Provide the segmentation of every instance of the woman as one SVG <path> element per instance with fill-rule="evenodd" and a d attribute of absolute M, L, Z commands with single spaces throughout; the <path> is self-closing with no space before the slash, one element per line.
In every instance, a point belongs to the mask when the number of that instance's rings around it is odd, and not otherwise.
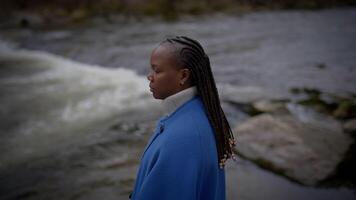
<path fill-rule="evenodd" d="M 209 60 L 202 47 L 197 41 L 187 37 L 182 36 L 167 39 L 154 49 L 151 56 L 151 71 L 147 78 L 150 82 L 149 86 L 154 98 L 163 100 L 162 104 L 166 115 L 160 118 L 155 131 L 144 151 L 133 192 L 130 196 L 132 200 L 225 200 L 225 179 L 224 164 L 227 159 L 234 158 L 233 149 L 235 142 L 229 124 L 221 107 Z"/>

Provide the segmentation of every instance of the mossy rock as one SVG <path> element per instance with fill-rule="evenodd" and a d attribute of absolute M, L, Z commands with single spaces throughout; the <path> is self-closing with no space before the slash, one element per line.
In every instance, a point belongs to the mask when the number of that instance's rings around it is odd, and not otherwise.
<path fill-rule="evenodd" d="M 290 91 L 291 93 L 299 95 L 306 95 L 306 97 L 301 100 L 297 101 L 298 104 L 314 108 L 316 111 L 328 114 L 338 119 L 348 119 L 356 117 L 356 99 L 354 93 L 347 96 L 343 96 L 322 92 L 316 89 L 306 88 L 291 88 Z"/>
<path fill-rule="evenodd" d="M 337 118 L 344 119 L 348 119 L 356 117 L 356 104 L 354 101 L 350 100 L 344 100 L 340 102 L 339 103 L 337 107 L 333 112 L 333 116 Z"/>

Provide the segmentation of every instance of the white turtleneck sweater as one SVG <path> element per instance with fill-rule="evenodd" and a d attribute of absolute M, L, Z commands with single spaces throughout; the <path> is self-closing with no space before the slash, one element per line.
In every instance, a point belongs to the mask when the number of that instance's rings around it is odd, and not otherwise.
<path fill-rule="evenodd" d="M 179 107 L 187 101 L 197 95 L 197 91 L 196 86 L 191 86 L 193 87 L 188 88 L 170 96 L 162 100 L 163 113 L 165 116 L 169 116 L 172 113 Z"/>

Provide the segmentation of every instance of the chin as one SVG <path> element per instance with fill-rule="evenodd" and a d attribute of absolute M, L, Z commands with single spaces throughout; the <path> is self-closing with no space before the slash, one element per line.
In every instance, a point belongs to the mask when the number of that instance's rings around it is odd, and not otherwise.
<path fill-rule="evenodd" d="M 161 99 L 161 100 L 165 98 L 161 98 L 163 97 L 157 95 L 154 93 L 152 94 L 155 99 Z"/>

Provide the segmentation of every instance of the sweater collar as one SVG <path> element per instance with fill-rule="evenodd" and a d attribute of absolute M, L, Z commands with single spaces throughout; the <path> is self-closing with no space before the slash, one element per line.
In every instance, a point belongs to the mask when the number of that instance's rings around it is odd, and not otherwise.
<path fill-rule="evenodd" d="M 172 113 L 179 107 L 187 101 L 197 95 L 197 91 L 196 86 L 193 86 L 179 92 L 168 97 L 163 100 L 162 101 L 164 115 L 168 116 L 169 115 Z"/>

